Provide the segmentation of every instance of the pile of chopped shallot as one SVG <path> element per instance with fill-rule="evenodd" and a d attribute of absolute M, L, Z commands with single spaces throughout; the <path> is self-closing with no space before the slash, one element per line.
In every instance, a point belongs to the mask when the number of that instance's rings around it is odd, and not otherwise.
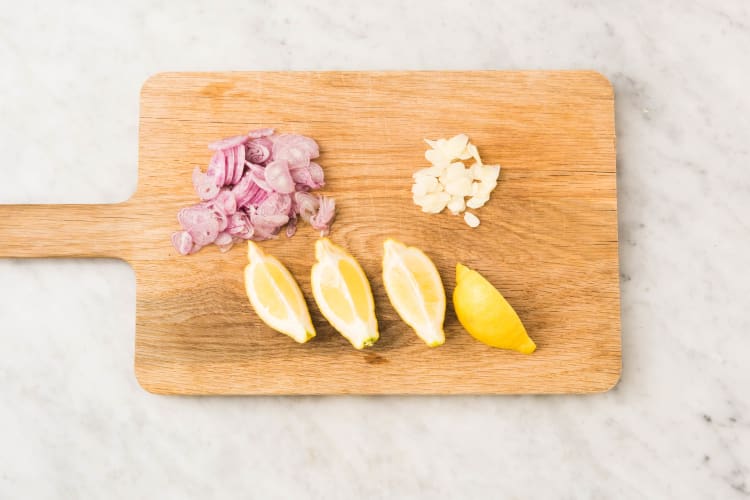
<path fill-rule="evenodd" d="M 260 241 L 275 237 L 286 224 L 286 234 L 289 238 L 295 233 L 299 217 L 323 235 L 327 235 L 335 215 L 335 202 L 331 198 L 309 193 L 325 185 L 322 167 L 311 160 L 319 157 L 319 147 L 313 139 L 297 134 L 275 134 L 273 129 L 259 129 L 244 135 L 225 139 L 209 144 L 209 149 L 215 151 L 205 174 L 196 166 L 192 178 L 195 190 L 202 201 L 195 205 L 181 209 L 178 214 L 178 220 L 183 229 L 172 234 L 172 244 L 181 255 L 191 254 L 212 243 L 216 244 L 222 252 L 228 251 L 234 243 L 244 240 Z"/>

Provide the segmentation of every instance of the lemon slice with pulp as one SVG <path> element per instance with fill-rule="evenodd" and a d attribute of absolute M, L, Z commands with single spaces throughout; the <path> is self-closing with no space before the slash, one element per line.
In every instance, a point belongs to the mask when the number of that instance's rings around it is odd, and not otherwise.
<path fill-rule="evenodd" d="M 383 282 L 390 301 L 403 321 L 407 323 L 426 344 L 432 347 L 442 345 L 446 339 L 443 329 L 446 306 L 446 296 L 440 276 L 433 262 L 418 248 L 410 247 L 391 239 L 384 241 L 383 274 Z"/>
<path fill-rule="evenodd" d="M 291 274 L 277 259 L 264 253 L 257 244 L 250 241 L 248 245 L 248 255 L 249 263 L 244 270 L 246 292 L 252 306 L 262 321 L 272 328 L 289 336 L 299 343 L 303 343 L 315 336 L 315 332 L 308 309 L 301 290 Z"/>
<path fill-rule="evenodd" d="M 374 309 L 374 302 L 369 282 L 363 270 L 356 260 L 343 249 L 326 238 L 317 240 L 315 247 L 316 263 L 312 268 L 311 279 L 314 298 L 322 314 L 340 334 L 350 341 L 353 346 L 358 349 L 373 345 L 379 338 L 378 327 Z"/>

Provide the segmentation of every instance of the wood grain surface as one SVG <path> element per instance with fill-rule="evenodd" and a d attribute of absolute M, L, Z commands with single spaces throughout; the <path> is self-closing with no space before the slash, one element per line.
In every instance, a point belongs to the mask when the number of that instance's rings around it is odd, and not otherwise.
<path fill-rule="evenodd" d="M 167 394 L 392 394 L 577 393 L 605 391 L 617 382 L 621 369 L 614 113 L 612 86 L 599 73 L 583 71 L 473 72 L 299 72 L 161 73 L 149 79 L 142 88 L 138 188 L 132 200 L 118 205 L 0 206 L 0 257 L 114 257 L 127 260 L 136 271 L 137 297 L 135 372 L 141 385 L 151 392 Z M 298 280 L 308 300 L 318 336 L 302 346 L 264 326 L 251 309 L 244 294 L 242 270 L 246 263 L 246 246 L 240 245 L 224 255 L 213 246 L 187 258 L 177 255 L 170 243 L 178 209 L 197 201 L 190 182 L 194 166 L 206 167 L 210 157 L 207 142 L 266 126 L 310 136 L 319 141 L 327 183 L 323 191 L 335 197 L 340 210 L 330 238 L 358 258 L 372 282 L 382 339 L 372 348 L 357 352 L 323 320 L 311 297 L 309 272 L 313 261 L 314 232 L 303 224 L 295 237 L 263 242 L 262 247 L 285 263 Z M 459 325 L 449 301 L 445 346 L 428 349 L 398 317 L 386 299 L 380 275 L 383 240 L 389 236 L 420 247 L 436 262 L 450 298 L 455 282 L 454 267 L 459 261 L 484 273 L 516 309 L 539 348 L 530 356 L 489 348 L 471 338 Z M 467 227 L 460 216 L 422 214 L 410 199 L 411 173 L 425 164 L 423 138 L 447 137 L 459 133 L 468 133 L 486 162 L 502 164 L 501 180 L 489 203 L 477 212 L 482 222 L 476 230 Z"/>

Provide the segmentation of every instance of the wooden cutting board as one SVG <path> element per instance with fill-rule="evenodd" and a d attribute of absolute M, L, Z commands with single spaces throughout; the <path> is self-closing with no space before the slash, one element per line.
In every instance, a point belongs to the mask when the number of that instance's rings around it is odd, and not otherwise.
<path fill-rule="evenodd" d="M 470 72 L 294 72 L 164 73 L 152 77 L 142 86 L 138 190 L 130 201 L 114 205 L 0 206 L 0 257 L 113 257 L 127 260 L 135 270 L 137 281 L 135 373 L 145 390 L 165 394 L 387 394 L 582 393 L 608 390 L 618 381 L 621 365 L 614 112 L 612 85 L 599 73 L 586 71 Z M 309 275 L 316 236 L 310 227 L 302 226 L 296 236 L 263 243 L 263 248 L 286 264 L 299 281 L 309 303 L 318 336 L 302 346 L 264 326 L 249 307 L 242 283 L 247 249 L 241 244 L 225 255 L 212 246 L 190 257 L 177 256 L 170 243 L 178 208 L 197 202 L 190 183 L 193 166 L 206 167 L 210 156 L 208 141 L 268 126 L 311 136 L 319 142 L 327 183 L 324 191 L 334 197 L 340 210 L 330 238 L 356 256 L 371 279 L 382 338 L 374 347 L 357 352 L 323 320 L 312 300 Z M 490 348 L 474 340 L 459 325 L 449 301 L 445 346 L 428 349 L 397 316 L 385 297 L 381 276 L 382 242 L 389 236 L 420 247 L 436 261 L 450 298 L 455 283 L 454 266 L 459 261 L 482 272 L 515 307 L 539 349 L 531 356 Z M 411 172 L 425 165 L 423 138 L 449 137 L 458 133 L 468 133 L 486 162 L 502 164 L 501 180 L 489 203 L 477 212 L 482 224 L 474 230 L 452 214 L 425 215 L 411 202 Z"/>

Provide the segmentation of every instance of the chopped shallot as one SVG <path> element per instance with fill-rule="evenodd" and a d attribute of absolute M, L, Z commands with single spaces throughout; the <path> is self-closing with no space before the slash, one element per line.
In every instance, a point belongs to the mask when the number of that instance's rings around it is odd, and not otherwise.
<path fill-rule="evenodd" d="M 289 165 L 287 161 L 282 159 L 277 159 L 265 166 L 265 179 L 269 186 L 275 191 L 281 193 L 293 193 L 295 190 L 295 183 L 289 171 Z"/>
<path fill-rule="evenodd" d="M 287 238 L 294 235 L 300 218 L 322 234 L 328 234 L 335 215 L 335 201 L 330 198 L 308 192 L 324 186 L 324 174 L 319 164 L 311 161 L 319 156 L 319 147 L 313 139 L 297 134 L 275 134 L 271 128 L 253 130 L 246 135 L 232 137 L 210 143 L 208 148 L 214 151 L 205 174 L 198 166 L 192 173 L 193 186 L 201 202 L 179 210 L 178 219 L 182 229 L 172 235 L 172 244 L 180 255 L 189 255 L 212 243 L 216 244 L 222 252 L 227 252 L 237 241 L 250 239 L 258 241 L 277 237 L 285 224 Z"/>
<path fill-rule="evenodd" d="M 314 229 L 321 231 L 321 236 L 325 236 L 328 235 L 330 227 L 335 216 L 335 202 L 331 197 L 321 196 L 317 213 L 310 218 L 310 223 Z"/>
<path fill-rule="evenodd" d="M 245 135 L 243 136 L 241 135 L 213 142 L 208 145 L 209 149 L 214 150 L 226 150 L 235 147 L 239 145 L 244 144 L 249 140 L 249 136 Z"/>
<path fill-rule="evenodd" d="M 247 153 L 247 157 L 250 162 L 255 164 L 262 165 L 266 163 L 271 156 L 271 152 L 273 145 L 272 141 L 266 137 L 262 137 L 260 138 L 251 140 L 247 144 L 248 151 Z"/>

